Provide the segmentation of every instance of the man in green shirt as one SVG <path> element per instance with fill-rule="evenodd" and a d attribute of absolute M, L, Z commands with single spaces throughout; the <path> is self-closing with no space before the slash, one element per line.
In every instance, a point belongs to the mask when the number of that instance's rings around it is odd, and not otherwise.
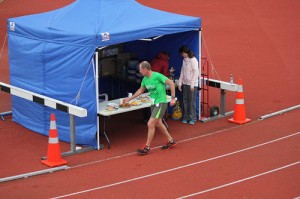
<path fill-rule="evenodd" d="M 170 87 L 171 94 L 171 98 L 170 105 L 172 106 L 176 104 L 175 91 L 175 86 L 173 82 L 165 76 L 157 72 L 151 71 L 151 65 L 146 61 L 144 61 L 139 64 L 139 68 L 140 72 L 144 77 L 141 83 L 141 87 L 130 97 L 124 99 L 125 104 L 126 103 L 144 93 L 146 89 L 149 91 L 152 102 L 151 109 L 151 116 L 147 124 L 148 126 L 148 132 L 146 144 L 141 148 L 137 150 L 139 155 L 145 155 L 149 154 L 150 150 L 150 146 L 155 133 L 156 126 L 166 137 L 169 142 L 161 148 L 163 150 L 168 149 L 176 145 L 176 144 L 172 137 L 169 133 L 165 125 L 163 124 L 162 119 L 168 107 L 167 100 L 166 91 L 165 87 L 167 83 Z"/>

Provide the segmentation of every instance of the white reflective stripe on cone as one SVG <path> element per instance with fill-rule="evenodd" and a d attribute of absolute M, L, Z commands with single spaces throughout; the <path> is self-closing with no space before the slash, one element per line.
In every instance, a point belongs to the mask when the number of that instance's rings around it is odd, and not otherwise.
<path fill-rule="evenodd" d="M 55 121 L 51 121 L 50 124 L 50 129 L 56 129 L 56 125 Z"/>
<path fill-rule="evenodd" d="M 244 104 L 244 99 L 236 99 L 236 104 Z"/>
<path fill-rule="evenodd" d="M 53 138 L 49 137 L 49 142 L 47 143 L 52 144 L 58 144 L 59 142 L 58 138 L 56 137 L 57 138 Z"/>
<path fill-rule="evenodd" d="M 243 92 L 243 87 L 240 85 L 239 84 L 237 92 Z"/>

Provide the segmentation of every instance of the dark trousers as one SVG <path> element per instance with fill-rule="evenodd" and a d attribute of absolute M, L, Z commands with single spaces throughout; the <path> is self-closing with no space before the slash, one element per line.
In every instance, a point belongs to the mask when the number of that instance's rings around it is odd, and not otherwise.
<path fill-rule="evenodd" d="M 197 87 L 194 87 L 194 91 L 191 91 L 190 89 L 190 85 L 187 85 L 183 84 L 182 87 L 182 92 L 183 112 L 183 119 L 186 120 L 192 120 L 196 121 L 196 97 Z"/>

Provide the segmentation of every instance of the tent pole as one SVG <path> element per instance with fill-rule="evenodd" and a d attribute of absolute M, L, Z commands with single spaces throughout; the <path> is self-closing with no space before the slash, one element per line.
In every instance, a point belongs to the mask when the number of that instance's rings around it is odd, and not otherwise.
<path fill-rule="evenodd" d="M 99 121 L 99 117 L 98 113 L 99 109 L 99 99 L 98 95 L 99 91 L 98 81 L 99 83 L 98 70 L 98 50 L 97 52 L 96 50 L 95 55 L 96 70 L 94 70 L 95 74 L 94 73 L 95 77 L 94 79 L 95 79 L 96 101 L 97 117 L 97 150 L 100 150 L 101 149 L 100 144 L 100 134 L 99 130 L 100 128 Z"/>
<path fill-rule="evenodd" d="M 201 105 L 201 85 L 202 87 L 201 82 L 201 62 L 202 54 L 201 50 L 202 50 L 201 44 L 202 46 L 201 41 L 202 37 L 201 36 L 201 30 L 199 30 L 199 47 L 198 45 L 199 52 L 199 56 L 198 60 L 199 58 L 198 64 L 199 62 L 199 77 L 198 81 L 200 90 L 198 91 L 199 95 L 198 100 L 198 120 L 201 120 L 201 112 L 202 114 Z"/>

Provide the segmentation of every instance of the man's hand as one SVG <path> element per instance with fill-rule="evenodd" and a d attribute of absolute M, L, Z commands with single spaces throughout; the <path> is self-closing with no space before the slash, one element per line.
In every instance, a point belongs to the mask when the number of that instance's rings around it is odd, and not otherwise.
<path fill-rule="evenodd" d="M 127 103 L 131 100 L 130 99 L 129 97 L 123 99 L 123 104 Z"/>
<path fill-rule="evenodd" d="M 174 106 L 176 103 L 176 98 L 172 99 L 171 98 L 170 105 L 170 106 Z"/>

